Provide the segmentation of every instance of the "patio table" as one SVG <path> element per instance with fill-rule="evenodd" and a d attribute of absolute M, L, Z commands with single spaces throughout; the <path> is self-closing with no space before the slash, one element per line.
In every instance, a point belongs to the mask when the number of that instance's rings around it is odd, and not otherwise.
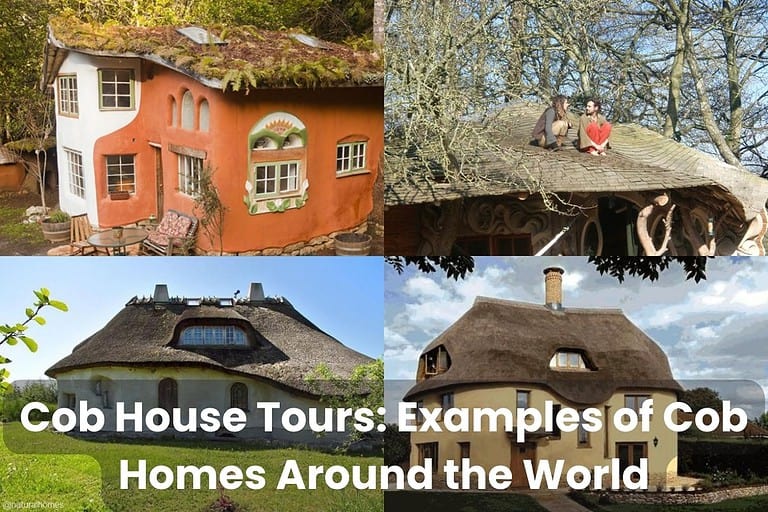
<path fill-rule="evenodd" d="M 88 237 L 88 242 L 95 247 L 106 248 L 109 255 L 109 250 L 112 249 L 112 255 L 127 255 L 126 249 L 128 246 L 140 243 L 148 237 L 149 233 L 147 230 L 141 228 L 125 227 L 119 230 L 114 228 L 104 231 L 95 233 Z"/>

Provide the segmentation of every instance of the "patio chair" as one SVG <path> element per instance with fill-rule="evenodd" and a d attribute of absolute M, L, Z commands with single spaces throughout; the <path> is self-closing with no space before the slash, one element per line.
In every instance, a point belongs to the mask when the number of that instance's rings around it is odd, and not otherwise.
<path fill-rule="evenodd" d="M 95 247 L 88 242 L 88 237 L 92 235 L 94 231 L 89 221 L 87 214 L 76 215 L 71 217 L 70 236 L 70 255 L 95 255 L 101 253 L 108 254 L 105 249 Z M 91 252 L 86 252 L 89 248 Z"/>
<path fill-rule="evenodd" d="M 150 231 L 149 235 L 142 245 L 144 251 L 160 255 L 189 254 L 195 246 L 198 219 L 193 216 L 173 210 L 168 210 L 158 226 Z"/>

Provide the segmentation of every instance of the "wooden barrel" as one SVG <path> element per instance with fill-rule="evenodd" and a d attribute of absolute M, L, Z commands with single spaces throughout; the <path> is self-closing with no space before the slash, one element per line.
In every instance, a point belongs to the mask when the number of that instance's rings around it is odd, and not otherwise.
<path fill-rule="evenodd" d="M 340 233 L 335 236 L 335 254 L 345 256 L 367 256 L 370 252 L 371 236 L 367 234 L 349 233 Z"/>

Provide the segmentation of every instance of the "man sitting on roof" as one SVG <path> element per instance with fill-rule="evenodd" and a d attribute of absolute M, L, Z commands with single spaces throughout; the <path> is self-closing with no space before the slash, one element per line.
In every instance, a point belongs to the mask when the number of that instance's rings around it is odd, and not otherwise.
<path fill-rule="evenodd" d="M 609 141 L 612 126 L 600 112 L 601 108 L 601 102 L 596 99 L 591 99 L 586 103 L 585 112 L 579 119 L 578 137 L 579 147 L 582 152 L 587 152 L 593 155 L 605 156 Z"/>
<path fill-rule="evenodd" d="M 537 122 L 533 130 L 532 135 L 533 139 L 542 147 L 553 150 L 559 150 L 563 144 L 563 140 L 571 126 L 567 118 L 567 109 L 569 105 L 567 97 L 560 95 L 555 95 L 552 100 L 552 106 L 548 107 L 540 117 Z"/>

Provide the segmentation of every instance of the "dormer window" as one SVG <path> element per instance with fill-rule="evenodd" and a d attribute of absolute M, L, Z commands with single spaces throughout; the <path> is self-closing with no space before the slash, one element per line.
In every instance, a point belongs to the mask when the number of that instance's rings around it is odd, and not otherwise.
<path fill-rule="evenodd" d="M 206 326 L 197 325 L 184 328 L 181 333 L 179 340 L 179 346 L 248 346 L 246 334 L 241 328 L 234 326 Z"/>
<path fill-rule="evenodd" d="M 444 372 L 448 370 L 451 364 L 450 357 L 445 348 L 442 345 L 421 356 L 419 364 L 418 376 L 420 380 L 434 376 Z"/>
<path fill-rule="evenodd" d="M 573 350 L 559 350 L 551 358 L 549 367 L 558 370 L 576 370 L 587 371 L 595 369 L 585 360 L 584 355 L 580 352 Z"/>

